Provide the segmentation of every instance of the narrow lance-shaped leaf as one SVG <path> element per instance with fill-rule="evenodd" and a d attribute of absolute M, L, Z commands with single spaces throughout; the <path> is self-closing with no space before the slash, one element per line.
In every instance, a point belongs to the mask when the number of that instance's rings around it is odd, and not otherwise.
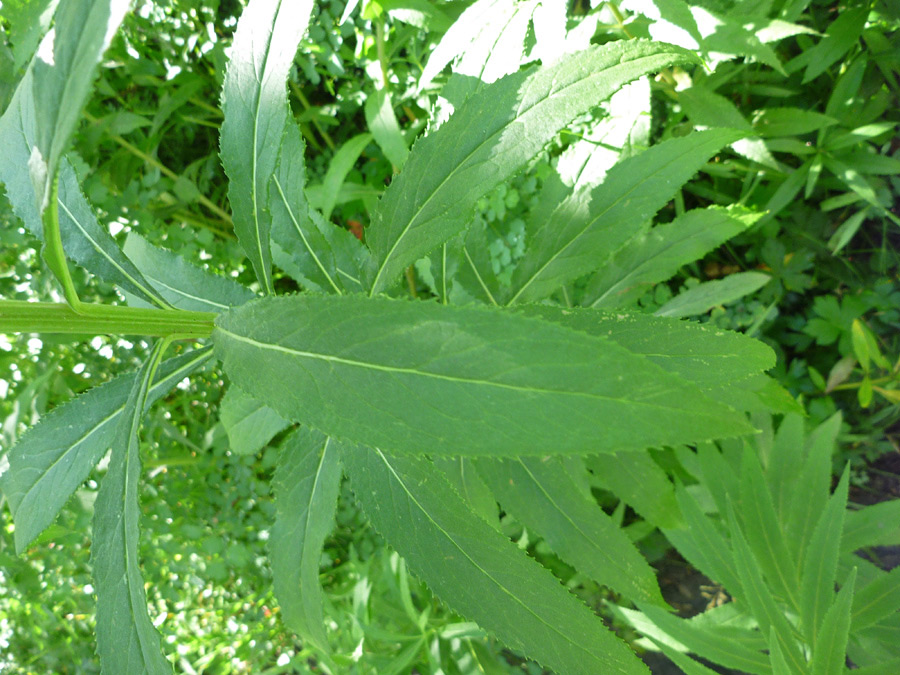
<path fill-rule="evenodd" d="M 369 273 L 371 295 L 386 289 L 407 266 L 463 230 L 469 222 L 477 200 L 507 178 L 542 149 L 559 130 L 625 84 L 649 72 L 696 59 L 693 54 L 676 48 L 639 41 L 615 42 L 567 57 L 550 66 L 511 75 L 479 90 L 438 130 L 415 143 L 403 171 L 392 183 L 380 201 L 367 232 L 367 240 L 376 260 Z"/>
<path fill-rule="evenodd" d="M 475 464 L 505 509 L 531 530 L 543 538 L 554 552 L 580 572 L 630 599 L 665 606 L 653 571 L 628 537 L 599 506 L 590 494 L 587 483 L 578 479 L 579 474 L 585 474 L 585 467 L 579 458 L 522 458 L 505 460 L 481 459 Z"/>
<path fill-rule="evenodd" d="M 139 484 L 141 471 L 139 430 L 142 416 L 147 402 L 151 379 L 165 341 L 160 340 L 137 376 L 117 426 L 108 471 L 102 480 L 94 508 L 91 560 L 98 599 L 97 608 L 97 627 L 98 651 L 104 673 L 145 673 L 149 675 L 170 674 L 172 669 L 162 652 L 160 638 L 148 615 L 146 596 L 139 566 L 139 523 L 140 519 Z"/>
<path fill-rule="evenodd" d="M 276 519 L 268 545 L 273 573 L 275 593 L 281 608 L 285 625 L 323 650 L 329 649 L 323 626 L 322 594 L 319 580 L 319 564 L 325 539 L 333 526 L 342 472 L 339 453 L 332 439 L 308 428 L 300 428 L 289 437 L 280 452 L 273 483 L 276 511 Z"/>
<path fill-rule="evenodd" d="M 533 301 L 543 299 L 562 285 L 596 269 L 607 258 L 639 231 L 641 226 L 671 199 L 679 188 L 715 153 L 728 144 L 744 136 L 743 132 L 726 129 L 713 129 L 666 141 L 621 162 L 610 170 L 602 183 L 593 189 L 576 191 L 555 210 L 554 220 L 529 224 L 526 254 L 514 273 L 509 303 Z"/>
<path fill-rule="evenodd" d="M 241 16 L 235 34 L 222 92 L 223 121 L 220 138 L 222 163 L 229 180 L 229 199 L 232 208 L 235 231 L 254 268 L 263 290 L 272 294 L 271 254 L 269 242 L 271 219 L 268 209 L 269 181 L 276 168 L 279 150 L 288 115 L 286 83 L 295 52 L 308 24 L 313 0 L 252 0 Z"/>
<path fill-rule="evenodd" d="M 655 312 L 655 315 L 679 318 L 704 314 L 716 306 L 728 304 L 756 291 L 771 281 L 771 277 L 765 273 L 751 271 L 733 274 L 721 279 L 704 282 L 679 294 L 667 302 Z"/>
<path fill-rule="evenodd" d="M 80 266 L 106 281 L 117 284 L 124 290 L 150 303 L 164 307 L 168 305 L 120 249 L 107 230 L 100 226 L 94 213 L 80 189 L 76 175 L 69 161 L 64 158 L 59 165 L 59 188 L 58 192 L 60 233 L 66 255 Z M 34 99 L 31 95 L 32 73 L 29 69 L 20 83 L 8 108 L 0 119 L 0 144 L 8 160 L 0 163 L 0 180 L 4 185 L 14 212 L 34 235 L 43 240 L 43 227 L 34 185 L 26 171 L 20 169 L 28 165 L 31 149 L 36 143 Z"/>
<path fill-rule="evenodd" d="M 0 486 L 9 502 L 15 524 L 15 543 L 17 552 L 21 553 L 38 534 L 51 524 L 74 490 L 86 480 L 90 472 L 110 446 L 124 409 L 128 393 L 133 387 L 135 377 L 132 373 L 103 384 L 57 407 L 31 428 L 9 452 L 9 467 L 0 480 Z M 168 360 L 159 366 L 156 379 L 149 391 L 147 405 L 151 404 L 212 357 L 212 349 L 206 348 Z"/>
<path fill-rule="evenodd" d="M 602 621 L 562 587 L 558 580 L 468 508 L 437 469 L 425 459 L 390 455 L 376 449 L 342 444 L 342 454 L 354 493 L 374 526 L 404 558 L 412 570 L 430 586 L 450 607 L 476 622 L 512 648 L 558 672 L 570 674 L 619 673 L 648 673 L 645 665 L 603 625 Z"/>
<path fill-rule="evenodd" d="M 234 280 L 194 266 L 177 253 L 151 245 L 137 233 L 129 232 L 123 249 L 158 291 L 172 306 L 179 309 L 210 312 L 221 312 L 231 307 L 240 305 L 255 297 L 254 293 Z"/>
<path fill-rule="evenodd" d="M 28 166 L 39 202 L 39 212 L 43 211 L 47 206 L 51 183 L 80 116 L 96 73 L 96 67 L 127 11 L 130 4 L 128 0 L 62 0 L 54 16 L 54 25 L 43 38 L 32 61 L 32 90 L 36 115 L 35 124 L 35 144 L 30 148 Z"/>
<path fill-rule="evenodd" d="M 610 341 L 573 331 L 555 324 L 487 308 L 442 306 L 429 303 L 345 296 L 304 295 L 256 300 L 221 316 L 213 338 L 230 380 L 288 419 L 308 424 L 330 435 L 399 451 L 457 455 L 567 454 L 631 449 L 746 433 L 751 429 L 742 416 L 702 395 L 696 389 Z"/>
<path fill-rule="evenodd" d="M 846 652 L 851 624 L 851 609 L 853 601 L 857 570 L 854 568 L 838 593 L 833 603 L 825 614 L 821 627 L 820 638 L 813 653 L 809 671 L 815 675 L 840 675 L 847 672 L 846 665 Z"/>

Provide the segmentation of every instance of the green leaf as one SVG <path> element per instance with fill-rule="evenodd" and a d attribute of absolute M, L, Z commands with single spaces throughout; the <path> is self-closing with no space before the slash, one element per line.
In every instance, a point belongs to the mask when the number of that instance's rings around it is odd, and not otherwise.
<path fill-rule="evenodd" d="M 50 26 L 56 9 L 58 5 L 58 0 L 7 0 L 3 5 L 4 18 L 9 26 L 9 41 L 12 45 L 12 50 L 14 57 L 14 68 L 18 71 L 30 60 L 42 36 Z"/>
<path fill-rule="evenodd" d="M 758 272 L 743 272 L 730 275 L 722 279 L 704 282 L 681 293 L 667 302 L 655 312 L 655 315 L 679 318 L 704 314 L 717 306 L 724 305 L 735 301 L 758 290 L 772 280 L 769 275 Z"/>
<path fill-rule="evenodd" d="M 101 482 L 94 508 L 91 560 L 97 595 L 97 627 L 98 651 L 103 671 L 114 673 L 147 673 L 151 675 L 172 673 L 172 667 L 163 654 L 159 636 L 149 618 L 143 580 L 139 566 L 139 523 L 140 519 L 139 482 L 141 474 L 139 429 L 143 412 L 147 406 L 150 383 L 165 341 L 160 339 L 133 383 L 133 387 L 116 426 L 108 471 Z"/>
<path fill-rule="evenodd" d="M 769 660 L 764 654 L 738 643 L 724 640 L 721 635 L 703 628 L 671 614 L 662 608 L 641 605 L 640 608 L 652 622 L 669 636 L 685 646 L 691 652 L 729 668 L 735 668 L 756 675 L 771 675 Z"/>
<path fill-rule="evenodd" d="M 895 546 L 900 545 L 900 500 L 891 500 L 867 506 L 857 511 L 849 511 L 846 515 L 846 523 L 841 545 L 842 551 L 846 553 L 853 552 L 868 546 Z"/>
<path fill-rule="evenodd" d="M 562 128 L 631 80 L 674 64 L 693 61 L 696 57 L 684 50 L 638 41 L 619 41 L 566 57 L 551 66 L 516 73 L 484 87 L 469 98 L 444 125 L 415 144 L 402 172 L 384 193 L 367 231 L 367 241 L 376 258 L 369 275 L 371 295 L 390 286 L 404 268 L 463 230 L 469 223 L 477 200 L 510 176 L 544 147 Z"/>
<path fill-rule="evenodd" d="M 658 226 L 631 239 L 609 259 L 590 281 L 580 302 L 584 306 L 612 309 L 631 305 L 655 284 L 669 279 L 683 266 L 699 259 L 729 239 L 753 225 L 763 215 L 747 211 L 739 207 L 727 208 L 712 207 L 690 211 L 668 224 Z"/>
<path fill-rule="evenodd" d="M 505 460 L 479 459 L 476 465 L 505 510 L 532 531 L 542 537 L 556 554 L 580 572 L 630 599 L 665 606 L 653 571 L 628 537 L 600 507 L 591 495 L 586 481 L 577 479 L 586 472 L 579 458 L 521 458 Z"/>
<path fill-rule="evenodd" d="M 806 551 L 801 571 L 800 596 L 800 619 L 808 643 L 815 652 L 819 645 L 825 616 L 834 599 L 834 589 L 840 551 L 841 534 L 843 530 L 849 480 L 849 465 L 814 529 Z"/>
<path fill-rule="evenodd" d="M 158 292 L 174 307 L 180 309 L 211 312 L 220 312 L 242 304 L 255 297 L 254 293 L 230 278 L 207 271 L 193 265 L 176 253 L 152 245 L 139 235 L 131 231 L 127 237 L 123 250 Z"/>
<path fill-rule="evenodd" d="M 499 529 L 499 513 L 497 501 L 477 469 L 472 458 L 460 457 L 438 457 L 433 459 L 435 466 L 441 470 L 444 475 L 460 496 L 473 511 L 481 516 L 494 527 Z"/>
<path fill-rule="evenodd" d="M 854 596 L 852 607 L 852 623 L 854 631 L 859 631 L 897 613 L 900 609 L 900 567 L 896 567 L 889 572 L 881 574 L 873 581 L 862 587 Z"/>
<path fill-rule="evenodd" d="M 53 27 L 43 38 L 32 60 L 31 69 L 35 119 L 35 142 L 29 149 L 28 169 L 39 201 L 39 213 L 43 213 L 49 201 L 50 185 L 80 117 L 96 74 L 97 65 L 129 8 L 129 0 L 62 0 L 55 14 Z"/>
<path fill-rule="evenodd" d="M 765 473 L 779 522 L 787 522 L 792 498 L 797 489 L 795 482 L 802 468 L 804 460 L 804 420 L 800 413 L 785 416 L 779 427 L 771 450 L 768 456 L 762 455 L 765 465 Z M 714 476 L 710 475 L 708 479 L 713 480 Z"/>
<path fill-rule="evenodd" d="M 735 565 L 743 591 L 742 597 L 747 603 L 758 622 L 761 631 L 766 634 L 774 630 L 783 656 L 791 672 L 797 675 L 806 675 L 805 662 L 794 639 L 793 631 L 782 609 L 777 605 L 770 586 L 764 580 L 760 566 L 732 512 L 728 513 Z"/>
<path fill-rule="evenodd" d="M 834 21 L 829 25 L 823 38 L 816 46 L 804 52 L 802 62 L 798 57 L 797 62 L 807 66 L 803 79 L 804 84 L 814 79 L 823 73 L 843 56 L 853 45 L 857 43 L 868 18 L 869 10 L 868 5 L 844 10 L 838 13 Z"/>
<path fill-rule="evenodd" d="M 640 227 L 674 196 L 676 192 L 710 157 L 724 146 L 742 137 L 743 131 L 716 129 L 695 133 L 683 138 L 670 139 L 619 163 L 609 171 L 601 184 L 591 190 L 580 190 L 567 197 L 554 212 L 554 218 L 540 222 L 529 221 L 526 253 L 514 272 L 509 303 L 539 300 L 547 296 L 563 284 L 598 268 L 599 264 L 639 232 Z"/>
<path fill-rule="evenodd" d="M 277 517 L 268 543 L 276 596 L 282 611 L 282 618 L 287 627 L 327 652 L 328 644 L 324 629 L 322 594 L 319 578 L 319 565 L 325 539 L 333 526 L 342 473 L 339 452 L 330 438 L 307 428 L 300 428 L 287 439 L 280 452 L 273 485 Z"/>
<path fill-rule="evenodd" d="M 703 396 L 690 386 L 614 343 L 541 321 L 487 308 L 442 306 L 430 303 L 344 296 L 303 295 L 254 301 L 220 316 L 213 338 L 231 381 L 285 417 L 320 429 L 330 435 L 404 452 L 465 455 L 567 454 L 641 448 L 744 433 L 750 429 L 743 417 Z"/>
<path fill-rule="evenodd" d="M 629 351 L 646 357 L 664 370 L 706 389 L 729 385 L 775 366 L 775 356 L 771 349 L 763 343 L 734 332 L 716 330 L 707 326 L 664 317 L 580 308 L 560 308 L 547 305 L 526 305 L 515 309 L 527 316 L 537 317 L 598 337 L 606 337 Z"/>
<path fill-rule="evenodd" d="M 628 647 L 605 628 L 601 620 L 562 587 L 558 580 L 467 507 L 440 472 L 425 459 L 390 455 L 375 449 L 356 446 L 342 446 L 342 455 L 356 496 L 374 526 L 408 563 L 412 570 L 452 608 L 483 627 L 513 649 L 560 673 L 649 673 Z"/>
<path fill-rule="evenodd" d="M 82 193 L 74 170 L 69 160 L 63 157 L 59 167 L 59 188 L 58 192 L 60 233 L 66 255 L 80 266 L 108 282 L 117 284 L 124 290 L 148 302 L 165 307 L 167 304 L 122 252 L 107 230 L 100 226 L 93 211 Z M 36 143 L 34 99 L 31 95 L 32 74 L 29 70 L 20 83 L 9 106 L 0 119 L 0 147 L 4 148 L 7 160 L 0 163 L 0 182 L 5 183 L 6 193 L 14 212 L 34 235 L 43 240 L 43 227 L 34 185 L 27 172 L 20 168 L 28 165 L 31 149 Z"/>
<path fill-rule="evenodd" d="M 403 166 L 409 153 L 408 146 L 402 134 L 394 111 L 390 93 L 384 89 L 379 89 L 367 97 L 364 109 L 367 124 L 374 139 L 394 168 L 399 171 Z"/>
<path fill-rule="evenodd" d="M 305 286 L 325 292 L 341 293 L 345 289 L 352 291 L 361 289 L 360 272 L 367 250 L 351 233 L 328 222 L 308 204 L 304 189 L 306 174 L 303 143 L 298 127 L 291 123 L 286 126 L 276 172 L 273 176 L 269 191 L 270 210 L 272 215 L 272 253 L 276 264 Z"/>
<path fill-rule="evenodd" d="M 635 510 L 647 521 L 659 528 L 676 528 L 683 527 L 684 523 L 676 500 L 673 486 L 667 475 L 646 451 L 589 456 L 586 460 L 588 468 L 593 472 L 595 481 L 611 492 Z"/>
<path fill-rule="evenodd" d="M 792 609 L 798 609 L 798 564 L 788 548 L 782 524 L 778 518 L 767 482 L 763 474 L 756 451 L 747 445 L 742 456 L 740 484 L 740 500 L 742 531 L 762 573 L 766 576 L 771 591 L 787 602 Z"/>
<path fill-rule="evenodd" d="M 222 108 L 224 115 L 220 137 L 222 163 L 229 180 L 229 199 L 232 208 L 235 232 L 253 266 L 264 292 L 273 293 L 269 239 L 272 219 L 267 209 L 270 180 L 276 169 L 281 142 L 288 116 L 286 81 L 299 42 L 306 30 L 313 1 L 291 2 L 284 0 L 252 0 L 242 14 L 235 32 L 222 92 Z"/>
<path fill-rule="evenodd" d="M 135 377 L 134 373 L 121 376 L 56 407 L 27 432 L 9 452 L 9 467 L 0 480 L 0 486 L 9 503 L 15 525 L 15 543 L 17 552 L 21 553 L 54 519 L 75 489 L 86 480 L 90 472 L 113 442 L 129 393 L 133 389 Z M 194 351 L 162 363 L 147 396 L 147 406 L 151 405 L 179 382 L 211 358 L 213 352 L 209 348 Z"/>
<path fill-rule="evenodd" d="M 765 137 L 795 136 L 813 132 L 835 124 L 839 122 L 832 117 L 809 110 L 787 107 L 772 107 L 761 110 L 754 120 L 754 127 L 758 133 Z"/>
<path fill-rule="evenodd" d="M 328 221 L 337 202 L 339 191 L 344 182 L 347 175 L 351 170 L 368 144 L 372 141 L 372 134 L 364 133 L 352 137 L 344 143 L 332 158 L 327 171 L 323 180 L 322 188 L 315 206 L 321 210 L 324 218 Z"/>
<path fill-rule="evenodd" d="M 220 419 L 228 436 L 230 449 L 238 455 L 246 455 L 256 453 L 267 445 L 272 438 L 291 424 L 270 408 L 237 387 L 230 387 L 224 395 L 220 409 Z"/>
<path fill-rule="evenodd" d="M 820 639 L 814 648 L 810 665 L 810 672 L 816 675 L 843 675 L 846 671 L 846 652 L 851 622 L 851 607 L 853 602 L 856 573 L 855 568 L 843 585 L 834 602 L 825 614 L 820 633 Z"/>

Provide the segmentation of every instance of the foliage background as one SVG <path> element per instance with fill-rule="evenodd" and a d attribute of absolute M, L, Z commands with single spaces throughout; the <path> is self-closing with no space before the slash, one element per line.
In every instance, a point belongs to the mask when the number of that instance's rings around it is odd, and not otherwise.
<path fill-rule="evenodd" d="M 840 410 L 845 414 L 835 466 L 850 460 L 860 490 L 870 481 L 869 464 L 898 449 L 900 413 L 896 364 L 900 364 L 899 144 L 896 133 L 900 87 L 900 12 L 894 2 L 813 2 L 794 20 L 813 30 L 779 41 L 775 48 L 785 74 L 753 60 L 724 61 L 693 81 L 715 89 L 758 127 L 779 121 L 766 111 L 780 107 L 835 114 L 827 128 L 790 119 L 769 135 L 777 162 L 766 165 L 732 153 L 696 179 L 672 207 L 739 203 L 771 212 L 764 222 L 638 299 L 639 306 L 653 311 L 683 289 L 740 271 L 764 270 L 773 280 L 754 293 L 715 307 L 696 319 L 761 337 L 778 351 L 777 378 L 806 405 L 812 425 Z M 279 623 L 264 544 L 274 515 L 269 490 L 272 455 L 234 456 L 216 415 L 224 380 L 214 369 L 182 385 L 152 411 L 145 424 L 142 556 L 151 609 L 184 672 L 233 673 L 317 672 L 316 659 Z M 219 92 L 227 47 L 242 5 L 231 1 L 160 0 L 137 3 L 110 51 L 76 141 L 77 169 L 86 193 L 120 241 L 131 230 L 201 265 L 251 284 L 254 278 L 232 234 L 218 149 Z M 377 143 L 353 141 L 367 128 L 365 103 L 386 82 L 403 132 L 410 139 L 423 130 L 435 98 L 415 86 L 434 44 L 467 3 L 434 3 L 426 21 L 402 21 L 377 2 L 364 3 L 343 20 L 343 2 L 319 3 L 290 80 L 291 106 L 308 145 L 309 185 L 322 185 L 320 200 L 333 200 L 332 220 L 354 231 L 366 224 L 368 210 L 392 175 L 391 162 Z M 436 601 L 384 545 L 346 498 L 323 557 L 337 672 L 538 672 L 532 664 L 520 663 Z M 95 673 L 88 530 L 97 484 L 92 479 L 73 497 L 60 520 L 22 558 L 14 557 L 8 510 L 0 510 L 0 673 Z M 149 346 L 105 336 L 82 342 L 24 335 L 0 337 L 0 458 L 24 430 L 55 404 L 140 363 Z M 509 273 L 523 252 L 522 223 L 553 159 L 580 131 L 574 127 L 526 172 L 482 201 L 480 215 L 494 236 L 487 246 L 496 274 Z M 53 298 L 56 292 L 41 266 L 35 242 L 19 225 L 0 196 L 0 296 L 11 299 Z M 7 0 L 0 11 L 0 106 L 6 107 L 34 39 L 20 19 L 39 5 Z M 698 123 L 674 83 L 654 82 L 651 135 L 656 140 L 679 135 Z M 807 80 L 807 64 L 841 13 L 862 5 L 870 9 L 865 24 L 818 75 Z M 504 529 L 600 612 L 605 592 L 569 569 L 509 517 Z M 622 39 L 649 29 L 644 17 L 623 25 L 608 3 L 573 3 L 572 17 L 598 16 L 594 42 Z M 853 321 L 859 321 L 873 337 L 888 366 L 862 367 Z M 660 534 L 648 531 L 639 539 L 646 556 L 664 566 L 670 556 Z M 827 144 L 841 133 L 876 123 L 884 126 L 836 151 Z M 92 280 L 98 299 L 115 298 L 114 289 Z M 842 100 L 849 72 L 859 81 L 858 91 Z M 698 3 L 729 12 L 734 2 Z M 414 292 L 428 295 L 428 286 L 420 276 Z M 294 282 L 283 276 L 280 290 L 293 290 Z M 629 512 L 634 531 L 643 524 Z"/>

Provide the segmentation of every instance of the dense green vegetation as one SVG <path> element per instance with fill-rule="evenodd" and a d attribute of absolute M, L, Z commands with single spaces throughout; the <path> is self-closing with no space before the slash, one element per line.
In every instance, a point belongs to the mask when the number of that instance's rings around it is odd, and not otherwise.
<path fill-rule="evenodd" d="M 629 652 L 662 651 L 687 674 L 712 672 L 694 657 L 749 673 L 892 673 L 900 671 L 898 572 L 881 570 L 870 547 L 900 545 L 900 500 L 860 508 L 850 488 L 865 488 L 871 462 L 897 450 L 900 409 L 900 30 L 900 9 L 890 0 L 648 0 L 584 3 L 495 0 L 283 3 L 172 0 L 122 1 L 4 0 L 0 9 L 0 257 L 0 672 L 342 673 L 647 672 Z M 657 577 L 677 558 L 708 576 L 716 591 L 707 611 L 689 622 L 669 613 Z"/>

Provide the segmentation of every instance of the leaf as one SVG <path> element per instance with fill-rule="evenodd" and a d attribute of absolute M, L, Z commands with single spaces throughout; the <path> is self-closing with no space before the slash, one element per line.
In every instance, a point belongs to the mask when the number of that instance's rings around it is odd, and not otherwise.
<path fill-rule="evenodd" d="M 895 546 L 900 545 L 900 500 L 892 500 L 867 506 L 857 511 L 849 511 L 846 515 L 846 521 L 841 546 L 843 552 L 853 552 L 865 547 L 874 546 Z"/>
<path fill-rule="evenodd" d="M 515 73 L 479 90 L 466 101 L 444 125 L 415 144 L 401 174 L 393 180 L 376 209 L 366 237 L 375 259 L 369 277 L 371 295 L 388 288 L 404 268 L 463 230 L 470 221 L 477 200 L 505 180 L 542 149 L 560 129 L 610 95 L 622 85 L 649 72 L 695 59 L 690 52 L 639 41 L 624 41 L 593 48 L 561 60 L 548 67 Z"/>
<path fill-rule="evenodd" d="M 743 592 L 742 596 L 759 624 L 760 630 L 765 634 L 774 630 L 783 657 L 791 671 L 800 675 L 805 673 L 804 662 L 793 636 L 791 627 L 781 608 L 777 606 L 769 585 L 763 579 L 758 560 L 751 550 L 741 528 L 734 517 L 734 512 L 730 510 L 728 516 L 735 564 Z"/>
<path fill-rule="evenodd" d="M 248 256 L 265 293 L 273 293 L 269 239 L 272 220 L 267 210 L 270 179 L 276 169 L 281 142 L 288 116 L 286 82 L 297 47 L 308 25 L 313 0 L 290 2 L 286 0 L 252 0 L 242 14 L 235 32 L 222 92 L 223 121 L 220 134 L 221 160 L 229 181 L 228 194 L 232 209 L 235 233 Z"/>
<path fill-rule="evenodd" d="M 300 428 L 289 436 L 279 454 L 273 485 L 276 510 L 276 518 L 268 545 L 274 581 L 275 594 L 282 611 L 282 618 L 286 626 L 324 651 L 328 651 L 328 643 L 323 626 L 322 590 L 319 581 L 319 566 L 325 539 L 333 527 L 342 473 L 339 452 L 330 438 L 307 428 Z"/>
<path fill-rule="evenodd" d="M 498 505 L 493 493 L 479 473 L 472 458 L 460 457 L 437 457 L 432 460 L 435 466 L 442 471 L 444 475 L 460 496 L 473 511 L 484 518 L 489 524 L 498 529 L 500 525 Z"/>
<path fill-rule="evenodd" d="M 390 93 L 384 89 L 379 89 L 367 97 L 364 109 L 367 124 L 374 139 L 397 172 L 402 168 L 409 153 L 409 149 L 401 131 L 394 111 Z"/>
<path fill-rule="evenodd" d="M 725 145 L 740 138 L 744 133 L 732 130 L 715 129 L 665 141 L 621 162 L 609 171 L 603 183 L 589 191 L 576 191 L 555 210 L 553 219 L 533 224 L 538 228 L 527 233 L 527 249 L 513 276 L 510 304 L 542 299 L 567 282 L 596 269 L 599 263 L 610 256 L 640 230 L 641 224 L 650 219 L 705 162 Z"/>
<path fill-rule="evenodd" d="M 134 373 L 121 376 L 58 406 L 27 432 L 9 452 L 9 468 L 0 479 L 0 486 L 9 502 L 15 525 L 15 543 L 17 553 L 21 553 L 54 519 L 75 489 L 86 480 L 90 472 L 112 443 L 129 394 L 136 378 Z M 179 382 L 212 357 L 211 348 L 205 348 L 171 359 L 161 364 L 147 397 L 147 406 L 151 405 Z"/>
<path fill-rule="evenodd" d="M 172 667 L 161 651 L 160 637 L 150 621 L 143 581 L 138 563 L 139 555 L 139 523 L 140 519 L 139 482 L 141 473 L 139 429 L 143 413 L 148 403 L 150 385 L 154 370 L 166 342 L 160 339 L 141 370 L 133 380 L 133 386 L 117 423 L 108 471 L 101 482 L 94 508 L 91 562 L 98 600 L 96 613 L 98 652 L 104 672 L 163 674 L 172 673 Z"/>
<path fill-rule="evenodd" d="M 594 455 L 586 458 L 587 465 L 592 471 L 597 482 L 631 507 L 654 526 L 661 528 L 677 528 L 685 526 L 677 503 L 673 486 L 667 475 L 653 459 L 647 451 L 635 452 Z"/>
<path fill-rule="evenodd" d="M 806 134 L 835 124 L 839 121 L 831 117 L 814 111 L 788 107 L 771 107 L 761 110 L 754 120 L 754 127 L 758 133 L 765 137 L 793 136 Z"/>
<path fill-rule="evenodd" d="M 721 635 L 711 632 L 688 621 L 672 615 L 662 608 L 641 605 L 640 608 L 652 622 L 668 635 L 684 645 L 691 652 L 727 667 L 734 668 L 756 675 L 770 675 L 769 660 L 764 654 L 743 645 L 723 640 Z"/>
<path fill-rule="evenodd" d="M 730 303 L 756 291 L 772 280 L 769 275 L 758 272 L 742 272 L 730 275 L 722 279 L 704 282 L 679 294 L 667 302 L 655 312 L 655 316 L 664 316 L 682 318 L 706 313 L 714 307 Z"/>
<path fill-rule="evenodd" d="M 290 424 L 269 407 L 247 394 L 237 387 L 230 387 L 223 398 L 220 409 L 220 419 L 228 435 L 230 449 L 238 455 L 246 455 L 256 453 L 267 445 L 272 438 Z"/>
<path fill-rule="evenodd" d="M 254 293 L 232 279 L 202 269 L 191 264 L 178 254 L 152 245 L 139 235 L 129 231 L 123 250 L 159 293 L 174 307 L 179 309 L 212 312 L 220 312 L 234 306 L 240 305 L 255 297 Z"/>
<path fill-rule="evenodd" d="M 542 537 L 558 556 L 577 570 L 631 600 L 666 606 L 652 569 L 628 537 L 600 507 L 591 495 L 586 481 L 576 479 L 585 472 L 583 463 L 577 458 L 518 458 L 505 460 L 479 459 L 476 465 L 505 510 L 510 513 L 527 528 Z"/>
<path fill-rule="evenodd" d="M 30 60 L 42 36 L 50 26 L 56 9 L 58 5 L 58 0 L 7 0 L 3 6 L 3 14 L 9 28 L 8 33 L 14 59 L 14 68 L 17 72 Z"/>
<path fill-rule="evenodd" d="M 337 202 L 339 191 L 344 182 L 347 175 L 351 170 L 368 144 L 372 141 L 372 134 L 363 133 L 352 137 L 341 146 L 332 158 L 324 178 L 321 192 L 315 206 L 321 210 L 324 218 L 328 221 Z"/>
<path fill-rule="evenodd" d="M 633 353 L 645 356 L 664 370 L 706 389 L 729 385 L 775 366 L 775 355 L 770 348 L 761 342 L 734 332 L 717 330 L 705 325 L 650 315 L 581 308 L 562 308 L 545 305 L 522 305 L 515 310 L 529 316 L 555 322 L 574 330 L 609 339 Z"/>
<path fill-rule="evenodd" d="M 801 570 L 800 599 L 800 617 L 808 643 L 812 647 L 814 654 L 820 644 L 821 632 L 826 613 L 834 600 L 834 589 L 837 572 L 841 538 L 844 524 L 844 514 L 846 510 L 849 479 L 849 466 L 848 466 L 813 531 L 805 555 Z"/>
<path fill-rule="evenodd" d="M 821 637 L 813 651 L 810 667 L 810 672 L 816 675 L 841 675 L 846 672 L 846 652 L 851 622 L 851 607 L 854 597 L 856 570 L 854 569 L 839 592 L 834 602 L 825 614 L 821 630 Z"/>
<path fill-rule="evenodd" d="M 561 673 L 648 673 L 628 647 L 605 628 L 602 621 L 563 588 L 557 579 L 474 513 L 462 501 L 439 472 L 425 459 L 403 456 L 393 456 L 379 450 L 357 446 L 342 446 L 342 454 L 354 493 L 374 526 L 408 563 L 411 569 L 453 609 L 475 622 L 515 650 Z"/>
<path fill-rule="evenodd" d="M 804 52 L 802 62 L 798 57 L 797 62 L 807 66 L 803 79 L 804 85 L 823 73 L 843 56 L 853 45 L 857 43 L 868 18 L 869 10 L 867 6 L 846 9 L 838 13 L 836 19 L 829 25 L 823 38 L 816 46 Z"/>
<path fill-rule="evenodd" d="M 749 432 L 743 417 L 709 399 L 652 364 L 607 341 L 541 321 L 486 308 L 442 306 L 430 303 L 345 296 L 302 295 L 254 301 L 219 317 L 214 340 L 230 380 L 286 418 L 307 424 L 337 438 L 369 443 L 394 451 L 456 455 L 565 454 L 632 449 Z"/>
<path fill-rule="evenodd" d="M 875 580 L 862 587 L 854 596 L 852 606 L 852 624 L 854 631 L 859 631 L 897 613 L 900 608 L 900 567 L 896 567 L 889 572 L 880 574 Z"/>
<path fill-rule="evenodd" d="M 59 169 L 59 188 L 58 192 L 60 232 L 66 255 L 80 266 L 108 282 L 117 284 L 124 290 L 148 302 L 165 307 L 166 303 L 122 252 L 107 230 L 99 225 L 91 207 L 81 192 L 75 172 L 68 159 L 62 158 Z M 43 239 L 43 228 L 34 185 L 26 171 L 20 168 L 28 165 L 31 149 L 36 142 L 34 101 L 31 95 L 32 75 L 29 70 L 20 83 L 9 106 L 0 119 L 0 144 L 6 154 L 6 161 L 0 163 L 0 181 L 5 184 L 6 192 L 15 213 L 36 237 Z"/>
<path fill-rule="evenodd" d="M 306 181 L 306 170 L 304 158 L 304 145 L 297 126 L 291 123 L 286 126 L 277 168 L 270 185 L 269 198 L 272 217 L 271 241 L 273 257 L 277 265 L 307 287 L 326 292 L 342 293 L 344 289 L 360 291 L 360 268 L 368 251 L 351 233 L 328 222 L 308 204 L 304 189 Z"/>
<path fill-rule="evenodd" d="M 631 305 L 656 283 L 670 279 L 683 266 L 699 259 L 732 237 L 744 231 L 758 221 L 761 215 L 736 207 L 727 208 L 711 207 L 687 212 L 670 223 L 656 227 L 631 239 L 610 258 L 590 281 L 580 302 L 584 306 L 612 309 Z"/>
<path fill-rule="evenodd" d="M 67 0 L 60 3 L 54 17 L 54 25 L 43 38 L 31 62 L 31 92 L 33 97 L 35 116 L 35 139 L 29 150 L 28 167 L 38 201 L 38 211 L 42 214 L 49 201 L 50 186 L 79 119 L 96 73 L 97 65 L 129 8 L 129 0 Z"/>

